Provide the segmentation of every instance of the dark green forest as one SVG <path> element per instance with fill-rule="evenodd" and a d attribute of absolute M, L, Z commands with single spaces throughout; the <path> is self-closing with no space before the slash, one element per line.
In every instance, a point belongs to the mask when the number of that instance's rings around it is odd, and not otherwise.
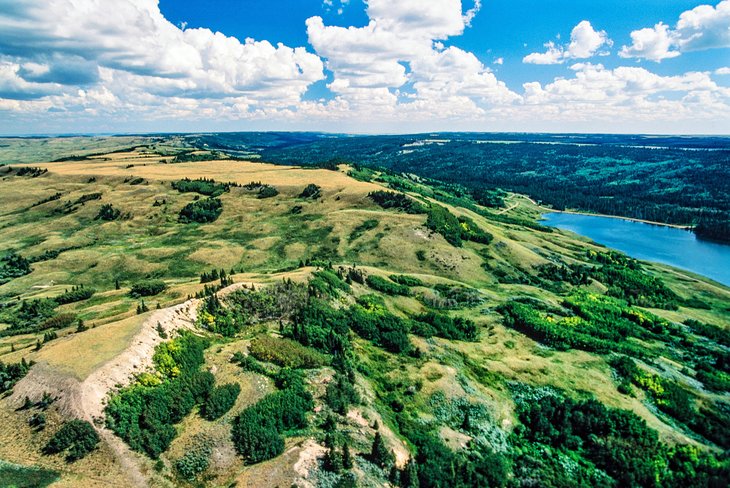
<path fill-rule="evenodd" d="M 264 160 L 284 164 L 323 166 L 330 162 L 350 162 L 369 167 L 414 174 L 466 186 L 478 194 L 485 189 L 499 188 L 525 194 L 556 209 L 573 209 L 682 225 L 697 225 L 698 236 L 719 240 L 730 240 L 730 141 L 722 137 L 657 137 L 606 135 L 494 134 L 455 133 L 418 135 L 324 137 L 320 134 L 246 133 L 196 135 L 194 142 L 225 150 L 244 149 L 258 151 Z M 492 197 L 485 203 L 500 203 Z"/>

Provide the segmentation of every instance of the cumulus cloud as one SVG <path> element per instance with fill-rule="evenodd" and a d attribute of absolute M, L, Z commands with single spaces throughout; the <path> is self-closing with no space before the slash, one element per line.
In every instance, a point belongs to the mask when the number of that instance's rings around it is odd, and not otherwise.
<path fill-rule="evenodd" d="M 92 86 L 100 82 L 100 69 L 108 70 L 104 85 L 113 88 L 123 82 L 132 84 L 132 90 L 125 88 L 121 92 L 140 91 L 153 93 L 158 96 L 198 98 L 246 97 L 267 102 L 296 103 L 311 84 L 323 78 L 323 66 L 319 57 L 299 48 L 248 39 L 244 42 L 207 29 L 181 29 L 164 19 L 156 0 L 121 0 L 113 3 L 114 15 L 109 14 L 110 5 L 102 0 L 49 0 L 42 2 L 0 0 L 0 60 L 14 65 L 15 86 L 23 87 L 26 82 L 31 89 L 26 92 L 35 94 L 60 92 L 70 96 L 78 93 L 78 87 Z M 4 98 L 13 98 L 13 92 L 5 90 Z"/>
<path fill-rule="evenodd" d="M 526 82 L 519 92 L 509 88 L 475 53 L 454 46 L 451 39 L 464 33 L 481 7 L 480 0 L 367 0 L 368 24 L 346 27 L 327 25 L 321 17 L 310 17 L 302 27 L 308 34 L 309 48 L 273 44 L 266 40 L 239 39 L 206 29 L 172 25 L 162 14 L 156 0 L 118 0 L 111 15 L 108 0 L 0 0 L 0 130 L 10 132 L 28 126 L 31 132 L 67 131 L 77 127 L 98 131 L 171 130 L 178 121 L 188 122 L 184 130 L 203 130 L 220 121 L 233 121 L 227 128 L 236 129 L 262 126 L 238 125 L 238 121 L 266 124 L 265 128 L 347 129 L 381 131 L 419 128 L 461 130 L 507 129 L 512 130 L 560 130 L 579 121 L 578 131 L 587 128 L 586 121 L 605 121 L 607 129 L 631 121 L 645 121 L 648 130 L 665 121 L 708 121 L 728 121 L 730 90 L 715 83 L 711 77 L 730 74 L 730 69 L 663 77 L 638 67 L 607 69 L 601 65 L 583 62 L 570 66 L 570 75 L 546 82 Z M 676 27 L 657 30 L 667 38 L 666 46 L 647 35 L 639 41 L 654 47 L 657 58 L 672 52 L 723 45 L 716 22 L 727 1 L 712 9 L 695 9 L 681 18 Z M 585 20 L 574 27 L 568 42 L 548 43 L 545 53 L 534 53 L 528 62 L 563 63 L 603 54 L 612 45 L 605 32 L 596 30 Z M 314 101 L 306 93 L 313 84 L 327 79 L 328 94 Z M 491 65 L 501 66 L 504 60 L 486 50 Z M 333 11 L 349 2 L 342 0 L 331 0 Z M 675 31 L 686 33 L 678 40 Z"/>
<path fill-rule="evenodd" d="M 730 0 L 723 0 L 714 7 L 710 5 L 702 5 L 682 13 L 674 29 L 660 22 L 653 27 L 636 30 L 631 33 L 632 44 L 628 46 L 623 46 L 618 55 L 625 58 L 639 58 L 657 62 L 678 56 L 684 52 L 730 47 Z"/>
<path fill-rule="evenodd" d="M 691 72 L 675 76 L 661 76 L 639 67 L 620 67 L 610 70 L 599 64 L 579 63 L 570 67 L 576 74 L 571 78 L 559 78 L 544 86 L 536 81 L 524 84 L 526 113 L 547 107 L 554 117 L 565 119 L 575 116 L 576 120 L 597 119 L 623 119 L 642 118 L 646 120 L 661 120 L 669 118 L 709 118 L 718 117 L 727 118 L 725 114 L 730 110 L 730 89 L 717 85 L 706 72 Z"/>
<path fill-rule="evenodd" d="M 402 113 L 417 109 L 425 117 L 443 114 L 445 101 L 451 104 L 449 112 L 454 110 L 476 114 L 482 113 L 481 104 L 509 103 L 520 99 L 492 74 L 473 54 L 455 47 L 445 47 L 443 41 L 462 33 L 482 5 L 478 0 L 465 14 L 460 0 L 402 0 L 395 2 L 388 0 L 369 0 L 367 4 L 368 25 L 361 27 L 326 26 L 320 17 L 312 17 L 306 21 L 309 40 L 316 53 L 326 59 L 327 68 L 333 72 L 334 80 L 327 86 L 352 108 L 389 113 L 397 109 Z"/>
<path fill-rule="evenodd" d="M 604 54 L 598 51 L 604 46 L 611 46 L 612 42 L 608 37 L 605 31 L 596 31 L 588 20 L 583 20 L 572 29 L 569 44 L 563 46 L 557 45 L 551 41 L 543 45 L 548 49 L 544 52 L 540 53 L 536 52 L 528 55 L 523 58 L 523 63 L 534 64 L 559 64 L 571 59 L 583 59 L 592 57 L 597 54 Z"/>

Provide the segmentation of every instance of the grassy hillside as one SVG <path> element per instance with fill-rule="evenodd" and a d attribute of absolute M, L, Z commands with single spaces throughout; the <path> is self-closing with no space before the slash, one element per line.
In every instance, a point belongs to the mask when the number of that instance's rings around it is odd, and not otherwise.
<path fill-rule="evenodd" d="M 730 289 L 664 265 L 637 262 L 568 233 L 540 227 L 536 205 L 520 195 L 506 193 L 504 209 L 485 208 L 452 187 L 418 177 L 351 168 L 311 169 L 247 162 L 191 149 L 175 137 L 154 140 L 94 141 L 92 154 L 56 162 L 53 154 L 0 168 L 0 360 L 3 364 L 0 406 L 0 456 L 7 471 L 37 466 L 39 479 L 54 486 L 142 485 L 169 486 L 301 486 L 408 485 L 416 477 L 422 486 L 521 486 L 536 478 L 548 485 L 623 486 L 717 486 L 728 475 L 728 343 Z M 89 421 L 88 444 L 43 450 L 73 418 Z M 619 454 L 627 449 L 636 454 L 631 462 Z"/>

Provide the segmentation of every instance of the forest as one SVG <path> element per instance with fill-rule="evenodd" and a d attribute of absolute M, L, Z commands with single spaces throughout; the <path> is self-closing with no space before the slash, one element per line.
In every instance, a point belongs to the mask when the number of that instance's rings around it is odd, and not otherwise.
<path fill-rule="evenodd" d="M 408 173 L 466 186 L 476 192 L 497 188 L 525 194 L 555 209 L 572 209 L 681 225 L 697 226 L 697 236 L 718 240 L 730 240 L 730 146 L 726 139 L 715 137 L 680 138 L 674 137 L 652 138 L 637 136 L 603 135 L 501 134 L 451 133 L 422 135 L 322 137 L 318 134 L 233 133 L 196 136 L 191 141 L 223 149 L 243 148 L 258 152 L 264 160 L 282 164 L 320 165 L 327 161 L 349 162 L 368 167 L 389 169 L 398 173 Z M 490 198 L 483 203 L 498 204 L 498 199 Z"/>

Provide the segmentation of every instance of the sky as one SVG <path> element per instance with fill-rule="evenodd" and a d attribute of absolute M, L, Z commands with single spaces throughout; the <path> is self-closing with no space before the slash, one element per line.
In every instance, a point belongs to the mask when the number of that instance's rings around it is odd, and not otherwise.
<path fill-rule="evenodd" d="M 0 0 L 0 135 L 43 134 L 297 130 L 360 133 L 399 133 L 465 131 L 730 134 L 730 0 L 705 3 L 693 0 L 215 0 Z"/>

